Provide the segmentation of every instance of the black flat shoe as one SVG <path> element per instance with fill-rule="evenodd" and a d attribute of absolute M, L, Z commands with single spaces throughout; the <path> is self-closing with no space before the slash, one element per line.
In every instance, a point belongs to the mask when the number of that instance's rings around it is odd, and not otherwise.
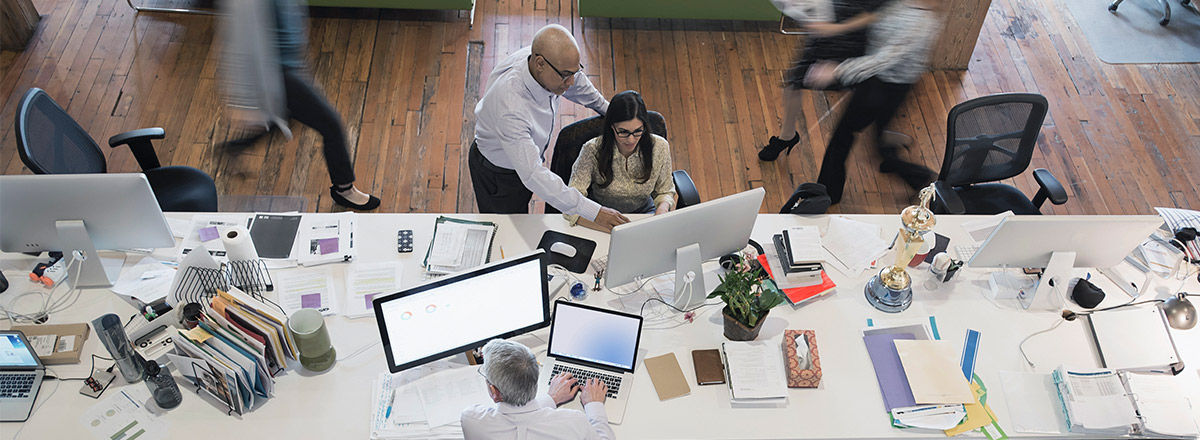
<path fill-rule="evenodd" d="M 799 134 L 797 133 L 792 139 L 784 141 L 774 136 L 771 137 L 768 143 L 758 154 L 759 159 L 763 161 L 775 161 L 781 153 L 788 154 L 799 141 Z"/>
<path fill-rule="evenodd" d="M 331 186 L 329 191 L 334 202 L 339 205 L 347 208 L 364 211 L 373 210 L 379 207 L 382 201 L 374 196 L 369 196 L 369 200 L 363 204 L 355 204 L 339 194 L 335 187 Z"/>

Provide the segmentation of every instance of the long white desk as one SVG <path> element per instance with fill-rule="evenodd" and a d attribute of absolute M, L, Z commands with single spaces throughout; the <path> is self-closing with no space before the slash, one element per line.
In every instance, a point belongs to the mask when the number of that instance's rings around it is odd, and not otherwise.
<path fill-rule="evenodd" d="M 1054 330 L 1031 339 L 1024 348 L 1037 368 L 1028 367 L 1017 348 L 1022 339 L 1059 321 L 1058 313 L 1026 311 L 1013 300 L 989 300 L 986 271 L 962 270 L 954 281 L 931 293 L 922 287 L 930 273 L 912 269 L 915 297 L 910 309 L 895 315 L 877 311 L 863 298 L 863 287 L 871 272 L 855 278 L 830 270 L 838 292 L 796 309 L 786 304 L 772 310 L 759 339 L 778 338 L 784 329 L 816 330 L 824 375 L 819 389 L 791 389 L 786 409 L 730 409 L 725 385 L 695 386 L 690 350 L 718 347 L 723 340 L 719 306 L 705 307 L 691 324 L 659 305 L 647 305 L 641 357 L 674 352 L 692 388 L 691 395 L 660 403 L 640 359 L 624 424 L 614 427 L 621 438 L 945 438 L 940 431 L 891 428 L 861 335 L 868 320 L 926 321 L 935 315 L 940 338 L 960 347 L 968 327 L 982 333 L 977 373 L 987 386 L 990 406 L 1010 438 L 1036 436 L 1014 431 L 999 371 L 1048 372 L 1060 364 L 1086 368 L 1100 365 L 1083 321 L 1066 322 Z M 277 377 L 276 395 L 260 407 L 241 416 L 230 416 L 186 389 L 182 404 L 162 417 L 170 426 L 171 438 L 367 438 L 371 381 L 387 370 L 382 350 L 377 344 L 360 355 L 340 362 L 323 375 L 291 370 Z M 399 261 L 404 265 L 403 283 L 406 287 L 422 282 L 420 262 L 429 243 L 436 214 L 359 214 L 359 262 Z M 22 438 L 89 438 L 79 415 L 97 402 L 76 392 L 81 383 L 46 381 L 37 400 L 46 403 L 25 423 L 0 423 L 0 438 L 10 439 L 23 424 Z M 454 217 L 492 220 L 500 225 L 492 258 L 517 255 L 534 248 L 546 229 L 554 229 L 598 241 L 597 256 L 606 255 L 608 236 L 588 229 L 568 227 L 559 215 L 458 215 Z M 1194 404 L 1192 415 L 1200 421 L 1200 329 L 1172 332 L 1188 370 L 1173 378 Z M 327 317 L 332 339 L 341 357 L 380 340 L 374 318 Z M 134 309 L 105 289 L 88 290 L 73 308 L 51 317 L 51 323 L 87 322 L 105 311 L 128 317 Z M 811 224 L 825 228 L 828 218 L 785 215 L 760 215 L 751 238 L 769 246 L 771 235 L 790 225 Z M 0 265 L 14 286 L 0 297 L 4 306 L 23 289 L 32 288 L 23 278 L 33 259 L 19 254 L 0 254 Z M 606 292 L 589 292 L 587 302 L 638 313 L 648 293 L 619 297 Z M 960 224 L 973 217 L 939 216 L 935 231 L 951 238 L 951 246 L 969 242 Z M 398 229 L 413 229 L 416 241 L 414 253 L 397 254 L 394 241 Z M 1091 279 L 1107 291 L 1106 306 L 1129 299 L 1102 276 Z M 80 364 L 50 367 L 54 375 L 66 377 L 87 376 L 87 360 Z M 889 232 L 899 227 L 898 215 L 850 217 L 879 224 Z M 1180 280 L 1159 280 L 1147 294 L 1164 297 L 1180 286 Z M 544 354 L 544 337 L 522 336 L 517 340 Z M 92 353 L 107 354 L 94 334 L 85 344 L 84 357 Z M 123 386 L 145 387 L 141 384 L 125 385 L 119 377 L 104 397 Z M 347 264 L 333 265 L 336 281 L 340 281 Z M 1193 276 L 1183 290 L 1200 291 Z M 168 260 L 172 250 L 159 250 L 157 257 Z M 344 287 L 335 281 L 340 299 Z M 580 276 L 590 287 L 591 275 Z M 28 310 L 32 305 L 17 304 L 18 309 Z"/>

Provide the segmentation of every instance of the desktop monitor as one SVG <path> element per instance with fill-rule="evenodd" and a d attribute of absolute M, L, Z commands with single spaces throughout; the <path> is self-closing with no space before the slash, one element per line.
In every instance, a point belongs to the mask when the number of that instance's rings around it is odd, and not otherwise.
<path fill-rule="evenodd" d="M 1003 219 L 967 263 L 972 268 L 1046 268 L 1041 280 L 1051 280 L 1065 290 L 1071 277 L 1072 267 L 1106 269 L 1119 263 L 1164 223 L 1159 216 L 1011 216 Z M 1024 307 L 1051 310 L 1059 308 L 1060 298 L 1052 293 L 1051 284 L 1043 281 L 1032 295 L 1022 291 L 1018 297 Z"/>
<path fill-rule="evenodd" d="M 606 285 L 612 287 L 675 270 L 676 276 L 674 299 L 675 307 L 685 310 L 696 307 L 705 301 L 708 292 L 705 288 L 701 262 L 739 251 L 747 245 L 765 194 L 761 187 L 615 227 L 612 233 L 605 279 Z"/>
<path fill-rule="evenodd" d="M 67 260 L 68 267 L 75 264 L 70 283 L 74 288 L 111 286 L 115 281 L 120 268 L 105 268 L 96 254 L 97 249 L 155 248 L 175 246 L 175 240 L 145 175 L 140 173 L 124 174 L 0 175 L 0 250 L 7 252 L 27 252 L 60 251 L 75 260 L 75 250 L 83 259 L 79 261 Z"/>
<path fill-rule="evenodd" d="M 511 337 L 548 326 L 550 322 L 549 296 L 547 282 L 548 255 L 539 250 L 530 254 L 493 263 L 386 296 L 376 296 L 372 301 L 389 369 L 394 373 L 485 345 L 491 339 Z"/>

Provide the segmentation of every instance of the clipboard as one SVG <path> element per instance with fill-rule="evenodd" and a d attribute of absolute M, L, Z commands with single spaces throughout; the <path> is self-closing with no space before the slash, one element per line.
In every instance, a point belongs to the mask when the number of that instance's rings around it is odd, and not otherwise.
<path fill-rule="evenodd" d="M 439 216 L 435 222 L 433 237 L 421 265 L 429 272 L 447 274 L 470 269 L 490 262 L 490 256 L 498 226 L 495 222 L 481 221 L 473 221 L 443 216 Z M 453 266 L 430 264 L 429 260 L 433 250 L 437 244 L 438 229 L 446 224 L 455 224 L 479 227 L 483 227 L 489 230 L 485 237 L 486 246 L 483 253 L 479 258 L 468 260 L 465 255 L 460 264 Z M 469 236 L 463 247 L 468 248 L 473 245 Z"/>

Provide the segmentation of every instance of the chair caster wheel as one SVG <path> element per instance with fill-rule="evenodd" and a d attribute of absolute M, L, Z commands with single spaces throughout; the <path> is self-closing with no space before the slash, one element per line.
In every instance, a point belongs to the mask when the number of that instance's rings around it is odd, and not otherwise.
<path fill-rule="evenodd" d="M 1110 12 L 1116 12 L 1118 8 L 1118 6 L 1116 5 L 1111 5 L 1107 7 Z"/>
<path fill-rule="evenodd" d="M 1167 26 L 1169 23 L 1169 19 L 1163 19 L 1159 21 L 1160 26 Z"/>

